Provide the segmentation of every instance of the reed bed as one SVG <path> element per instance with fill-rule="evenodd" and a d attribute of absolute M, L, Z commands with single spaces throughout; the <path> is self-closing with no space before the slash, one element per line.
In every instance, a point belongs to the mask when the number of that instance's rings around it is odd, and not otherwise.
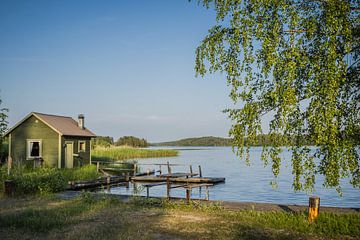
<path fill-rule="evenodd" d="M 178 150 L 168 149 L 148 149 L 136 148 L 125 146 L 121 146 L 119 147 L 112 147 L 108 148 L 102 147 L 98 147 L 92 150 L 92 161 L 103 161 L 110 162 L 118 160 L 123 160 L 143 158 L 171 157 L 178 156 Z"/>

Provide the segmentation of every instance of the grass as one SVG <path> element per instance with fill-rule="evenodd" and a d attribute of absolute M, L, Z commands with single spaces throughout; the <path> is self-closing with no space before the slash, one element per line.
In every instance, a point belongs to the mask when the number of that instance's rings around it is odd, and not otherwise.
<path fill-rule="evenodd" d="M 98 161 L 107 162 L 111 162 L 115 160 L 122 160 L 142 158 L 166 157 L 178 156 L 178 151 L 171 149 L 147 149 L 128 147 L 122 146 L 120 147 L 108 147 L 110 148 L 102 147 L 98 147 L 92 150 L 92 161 L 94 162 Z"/>
<path fill-rule="evenodd" d="M 61 191 L 65 190 L 67 186 L 69 181 L 78 180 L 86 180 L 95 179 L 101 176 L 96 170 L 96 166 L 87 165 L 80 168 L 68 169 L 44 168 L 29 168 L 19 165 L 12 167 L 10 176 L 7 175 L 7 169 L 4 165 L 0 170 L 0 191 L 3 191 L 4 184 L 3 184 L 5 180 L 13 180 L 14 184 L 14 192 L 16 195 L 33 194 L 47 194 Z"/>
<path fill-rule="evenodd" d="M 109 196 L 102 195 L 95 197 L 89 193 L 84 192 L 81 197 L 71 200 L 62 200 L 52 197 L 48 197 L 6 198 L 0 199 L 0 239 L 30 239 L 34 238 L 47 239 L 193 239 L 360 239 L 360 214 L 343 214 L 321 213 L 315 223 L 308 225 L 306 213 L 270 212 L 242 211 L 228 211 L 217 205 L 205 205 L 200 202 L 193 202 L 189 205 L 184 202 L 171 202 L 164 200 L 137 198 L 133 198 L 125 202 Z"/>

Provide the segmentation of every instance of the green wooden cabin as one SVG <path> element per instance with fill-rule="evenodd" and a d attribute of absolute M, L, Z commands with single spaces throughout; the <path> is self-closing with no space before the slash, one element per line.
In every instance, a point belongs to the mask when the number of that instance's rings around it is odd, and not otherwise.
<path fill-rule="evenodd" d="M 81 113 L 78 117 L 78 122 L 70 117 L 45 114 L 42 113 L 32 112 L 8 131 L 4 136 L 8 138 L 9 156 L 15 162 L 21 162 L 27 165 L 36 165 L 41 164 L 48 167 L 69 168 L 91 163 L 91 139 L 96 135 L 86 128 L 84 124 L 84 117 Z"/>

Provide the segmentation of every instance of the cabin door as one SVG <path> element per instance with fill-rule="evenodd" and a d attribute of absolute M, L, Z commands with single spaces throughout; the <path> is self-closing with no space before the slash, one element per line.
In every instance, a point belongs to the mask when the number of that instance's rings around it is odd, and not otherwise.
<path fill-rule="evenodd" d="M 72 142 L 68 142 L 66 143 L 65 144 L 65 167 L 68 168 L 73 168 L 73 144 Z"/>

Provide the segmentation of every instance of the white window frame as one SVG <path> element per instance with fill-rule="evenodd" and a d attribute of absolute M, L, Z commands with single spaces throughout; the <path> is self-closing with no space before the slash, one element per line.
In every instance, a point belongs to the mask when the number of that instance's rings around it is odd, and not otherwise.
<path fill-rule="evenodd" d="M 78 141 L 78 152 L 86 152 L 86 141 L 82 140 Z M 80 148 L 80 143 L 84 143 L 84 148 L 82 151 Z"/>
<path fill-rule="evenodd" d="M 42 139 L 27 139 L 27 146 L 26 144 L 27 150 L 27 159 L 32 160 L 30 159 L 41 158 L 42 156 Z M 30 145 L 31 142 L 39 142 L 39 156 L 33 157 L 35 156 L 30 156 L 31 152 Z"/>

